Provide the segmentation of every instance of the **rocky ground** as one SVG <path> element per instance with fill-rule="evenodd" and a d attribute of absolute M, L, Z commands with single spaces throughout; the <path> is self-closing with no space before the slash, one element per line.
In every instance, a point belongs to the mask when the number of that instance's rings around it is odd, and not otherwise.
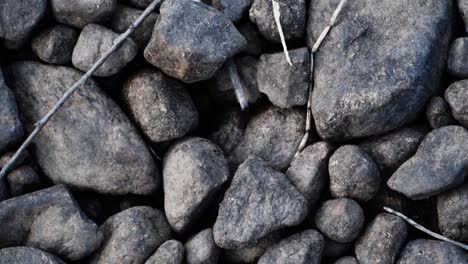
<path fill-rule="evenodd" d="M 274 0 L 280 5 L 280 20 L 291 59 L 288 64 L 282 49 L 271 0 L 163 0 L 161 4 L 44 127 L 13 169 L 0 182 L 0 263 L 39 264 L 66 263 L 124 263 L 143 264 L 170 263 L 355 264 L 468 264 L 468 253 L 453 244 L 435 239 L 419 231 L 398 216 L 384 212 L 384 205 L 401 212 L 429 229 L 461 243 L 468 243 L 468 0 L 428 0 L 418 1 L 382 0 L 349 0 L 317 52 L 311 57 L 311 49 L 330 19 L 340 0 Z M 0 167 L 4 167 L 35 124 L 143 12 L 153 0 L 0 0 Z M 304 150 L 295 155 L 306 129 L 306 112 L 311 85 L 312 132 Z M 235 93 L 232 70 L 237 69 L 249 107 L 242 111 Z"/>

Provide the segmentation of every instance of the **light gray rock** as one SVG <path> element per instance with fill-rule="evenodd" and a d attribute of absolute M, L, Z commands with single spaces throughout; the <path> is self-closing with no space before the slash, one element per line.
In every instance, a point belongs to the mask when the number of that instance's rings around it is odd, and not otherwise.
<path fill-rule="evenodd" d="M 161 180 L 159 172 L 148 149 L 139 135 L 128 119 L 111 99 L 103 93 L 95 82 L 90 80 L 70 98 L 67 102 L 34 140 L 36 147 L 35 152 L 38 163 L 44 173 L 56 183 L 62 183 L 82 189 L 88 189 L 107 194 L 126 194 L 130 193 L 143 195 L 153 193 L 160 185 Z M 21 112 L 26 121 L 25 124 L 30 130 L 34 122 L 45 115 L 68 88 L 81 77 L 82 73 L 68 67 L 51 66 L 33 62 L 17 62 L 11 66 L 11 84 L 17 97 Z"/>
<path fill-rule="evenodd" d="M 341 258 L 335 262 L 333 263 L 336 264 L 360 264 L 356 258 L 354 257 L 349 256 Z"/>
<path fill-rule="evenodd" d="M 0 249 L 0 264 L 13 264 L 11 263 L 20 264 L 66 264 L 58 258 L 53 255 L 41 250 L 30 247 L 12 247 L 8 248 Z"/>
<path fill-rule="evenodd" d="M 426 118 L 430 125 L 432 129 L 436 129 L 442 127 L 456 124 L 454 119 L 451 114 L 451 110 L 448 104 L 443 98 L 438 96 L 433 96 L 426 107 Z"/>
<path fill-rule="evenodd" d="M 47 4 L 47 0 L 24 0 L 20 1 L 16 0 L 2 0 L 2 3 L 0 7 L 0 37 L 13 41 L 17 41 L 26 38 L 36 25 L 42 18 L 44 16 Z"/>
<path fill-rule="evenodd" d="M 189 239 L 185 245 L 186 259 L 187 264 L 214 264 L 218 263 L 219 256 L 220 254 L 220 250 L 214 241 L 213 235 L 213 231 L 210 227 L 210 229 L 206 229 L 200 232 L 190 239 Z"/>
<path fill-rule="evenodd" d="M 467 101 L 468 95 L 468 80 L 464 80 L 453 83 L 448 88 L 445 92 L 445 98 L 451 108 L 453 117 L 458 121 L 466 128 L 468 128 L 468 99 Z"/>
<path fill-rule="evenodd" d="M 239 33 L 230 20 L 214 8 L 200 2 L 189 0 L 165 0 L 161 6 L 160 15 L 152 33 L 152 37 L 144 52 L 144 56 L 147 61 L 157 67 L 170 76 L 174 77 L 188 83 L 209 79 L 223 64 L 226 60 L 238 53 L 246 46 L 246 39 Z"/>
<path fill-rule="evenodd" d="M 434 130 L 425 137 L 418 148 L 416 154 L 399 167 L 397 171 L 392 175 L 387 184 L 390 188 L 414 200 L 427 198 L 458 185 L 462 183 L 467 172 L 468 162 L 468 145 L 465 144 L 468 142 L 468 132 L 465 128 L 458 126 L 447 126 Z"/>
<path fill-rule="evenodd" d="M 465 27 L 468 31 L 468 2 L 465 0 L 457 0 L 458 8 L 464 22 L 465 26 Z"/>
<path fill-rule="evenodd" d="M 453 41 L 450 47 L 447 64 L 448 72 L 454 76 L 464 79 L 468 78 L 468 36 L 463 38 L 458 38 Z"/>
<path fill-rule="evenodd" d="M 161 245 L 156 251 L 144 264 L 182 264 L 184 259 L 184 253 L 185 251 L 184 246 L 181 242 L 174 240 L 168 240 Z"/>
<path fill-rule="evenodd" d="M 434 240 L 419 239 L 408 242 L 402 251 L 400 255 L 399 259 L 395 264 L 437 264 L 458 263 L 462 264 L 464 263 L 468 263 L 468 255 L 461 249 L 456 246 L 446 242 Z"/>
<path fill-rule="evenodd" d="M 15 97 L 9 87 L 7 87 L 4 80 L 3 75 L 2 69 L 0 67 L 0 96 L 1 100 L 0 109 L 0 153 L 2 153 L 6 150 L 14 145 L 20 141 L 23 136 L 23 127 L 18 113 L 18 109 L 16 103 Z"/>
<path fill-rule="evenodd" d="M 438 225 L 443 235 L 453 240 L 460 241 L 464 243 L 468 243 L 468 182 L 458 187 L 451 189 L 437 196 L 437 207 Z"/>
<path fill-rule="evenodd" d="M 19 196 L 31 192 L 39 190 L 41 187 L 41 179 L 38 175 L 33 168 L 27 165 L 23 165 L 13 170 L 7 175 L 6 179 L 8 183 L 10 194 L 13 196 Z"/>
<path fill-rule="evenodd" d="M 312 103 L 313 116 L 318 133 L 323 139 L 338 141 L 384 133 L 404 125 L 416 118 L 423 109 L 428 99 L 440 89 L 441 76 L 444 71 L 449 40 L 451 35 L 452 13 L 452 1 L 428 0 L 421 6 L 417 1 L 403 2 L 390 0 L 376 1 L 359 0 L 346 5 L 340 14 L 335 25 L 315 55 L 314 88 Z M 308 25 L 308 46 L 312 46 L 329 20 L 339 1 L 313 0 L 310 5 Z"/>
<path fill-rule="evenodd" d="M 220 11 L 232 21 L 234 22 L 238 22 L 243 16 L 245 12 L 249 9 L 253 2 L 253 0 L 212 0 L 211 5 Z"/>
<path fill-rule="evenodd" d="M 46 29 L 41 32 L 36 36 L 34 38 L 31 43 L 32 49 L 37 56 L 42 60 L 48 63 L 55 64 L 67 64 L 71 61 L 73 50 L 78 39 L 79 34 L 78 31 L 70 27 L 62 25 L 56 25 Z"/>
<path fill-rule="evenodd" d="M 261 55 L 265 49 L 268 44 L 263 38 L 258 30 L 257 26 L 253 23 L 249 21 L 244 21 L 237 25 L 237 28 L 242 35 L 243 35 L 246 40 L 247 44 L 242 52 L 251 56 L 255 56 L 257 57 Z"/>
<path fill-rule="evenodd" d="M 105 22 L 111 18 L 114 11 L 115 11 L 117 0 L 85 0 L 87 1 L 79 0 L 50 0 L 53 15 L 58 22 L 78 28 L 83 28 L 87 25 L 93 23 L 100 23 Z"/>
<path fill-rule="evenodd" d="M 307 201 L 291 183 L 287 178 L 287 176 L 268 167 L 267 163 L 261 160 L 254 158 L 249 158 L 240 166 L 235 174 L 230 186 L 226 192 L 220 207 L 217 219 L 213 228 L 214 236 L 217 245 L 223 248 L 230 249 L 238 249 L 250 244 L 272 232 L 285 227 L 297 225 L 304 220 L 308 212 Z"/>

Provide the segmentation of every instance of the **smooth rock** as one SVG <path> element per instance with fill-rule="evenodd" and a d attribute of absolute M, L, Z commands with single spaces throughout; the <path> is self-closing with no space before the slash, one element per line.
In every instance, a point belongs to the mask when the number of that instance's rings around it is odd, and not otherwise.
<path fill-rule="evenodd" d="M 354 257 L 349 256 L 341 258 L 340 259 L 334 262 L 334 264 L 360 264 L 356 258 Z"/>
<path fill-rule="evenodd" d="M 447 242 L 435 240 L 419 239 L 408 242 L 402 251 L 400 255 L 399 259 L 395 264 L 439 264 L 458 263 L 462 264 L 464 263 L 468 263 L 468 255 L 461 249 L 456 246 L 451 244 Z"/>
<path fill-rule="evenodd" d="M 17 143 L 22 139 L 23 135 L 23 127 L 19 115 L 15 97 L 10 88 L 6 85 L 3 77 L 3 73 L 0 67 L 0 96 L 1 100 L 0 109 L 0 154 Z"/>
<path fill-rule="evenodd" d="M 51 254 L 41 250 L 35 248 L 29 247 L 24 247 L 12 247 L 8 248 L 0 249 L 0 264 L 10 264 L 14 263 L 17 264 L 66 264 L 58 258 Z"/>
<path fill-rule="evenodd" d="M 466 128 L 468 129 L 468 80 L 462 80 L 451 84 L 445 92 L 445 98 L 451 108 L 453 117 L 458 121 Z"/>
<path fill-rule="evenodd" d="M 448 104 L 443 98 L 438 96 L 433 96 L 426 107 L 426 118 L 428 122 L 432 129 L 437 129 L 444 126 L 455 125 L 455 121 L 451 114 L 451 110 Z"/>
<path fill-rule="evenodd" d="M 101 23 L 105 22 L 111 18 L 114 11 L 115 11 L 117 0 L 85 0 L 87 1 L 79 0 L 50 0 L 51 7 L 53 15 L 58 22 L 78 28 L 83 28 L 89 24 L 94 23 Z"/>
<path fill-rule="evenodd" d="M 174 240 L 168 240 L 161 245 L 156 251 L 144 264 L 182 264 L 184 259 L 184 253 L 185 251 L 184 246 L 181 242 Z"/>
<path fill-rule="evenodd" d="M 214 241 L 213 235 L 213 231 L 210 227 L 210 229 L 206 229 L 200 232 L 193 237 L 189 239 L 185 245 L 186 259 L 187 264 L 214 264 L 218 263 L 219 256 L 220 254 L 220 250 L 217 246 Z"/>
<path fill-rule="evenodd" d="M 0 38 L 4 38 L 8 40 L 17 41 L 26 38 L 35 27 L 37 23 L 41 20 L 45 13 L 47 4 L 47 0 L 2 0 L 0 8 Z"/>
<path fill-rule="evenodd" d="M 443 235 L 453 240 L 468 243 L 468 182 L 458 187 L 451 189 L 437 196 L 437 207 L 438 225 Z"/>
<path fill-rule="evenodd" d="M 238 22 L 243 16 L 245 12 L 249 9 L 253 2 L 253 0 L 212 0 L 211 5 L 220 11 L 232 21 L 234 22 Z"/>
<path fill-rule="evenodd" d="M 10 194 L 13 196 L 18 196 L 35 191 L 41 189 L 41 185 L 42 181 L 38 174 L 37 174 L 33 168 L 27 165 L 22 165 L 8 173 L 6 179 L 8 183 Z"/>
<path fill-rule="evenodd" d="M 248 55 L 257 57 L 261 55 L 265 49 L 268 44 L 266 40 L 264 40 L 256 25 L 249 21 L 244 21 L 237 25 L 238 31 L 243 35 L 246 40 L 247 44 L 242 52 Z"/>
<path fill-rule="evenodd" d="M 79 34 L 78 31 L 70 27 L 62 25 L 56 25 L 46 29 L 41 32 L 36 36 L 34 38 L 31 43 L 32 49 L 37 56 L 42 60 L 48 63 L 55 64 L 67 64 L 71 61 L 73 50 L 78 39 Z"/>
<path fill-rule="evenodd" d="M 450 47 L 448 58 L 447 66 L 448 72 L 452 75 L 462 79 L 468 78 L 468 36 L 463 38 L 458 38 L 453 41 Z"/>

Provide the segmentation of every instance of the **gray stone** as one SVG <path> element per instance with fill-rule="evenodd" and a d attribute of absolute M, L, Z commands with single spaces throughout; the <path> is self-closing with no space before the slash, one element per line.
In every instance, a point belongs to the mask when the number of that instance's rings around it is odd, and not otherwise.
<path fill-rule="evenodd" d="M 155 0 L 128 0 L 126 1 L 138 8 L 143 9 L 144 9 L 154 1 Z"/>
<path fill-rule="evenodd" d="M 323 253 L 323 257 L 328 260 L 334 260 L 339 258 L 347 254 L 352 250 L 354 246 L 354 242 L 345 243 L 341 243 L 330 239 L 326 237 L 325 236 L 325 241 Z"/>
<path fill-rule="evenodd" d="M 211 5 L 220 11 L 232 21 L 234 22 L 238 22 L 243 16 L 245 12 L 249 9 L 253 2 L 253 0 L 212 0 Z"/>
<path fill-rule="evenodd" d="M 209 139 L 216 143 L 224 152 L 227 155 L 232 152 L 234 148 L 238 145 L 242 138 L 244 130 L 243 129 L 243 124 L 242 113 L 239 111 L 228 111 L 220 114 L 219 118 L 215 122 L 215 127 L 209 136 Z"/>
<path fill-rule="evenodd" d="M 32 49 L 37 56 L 42 60 L 49 63 L 54 64 L 67 64 L 71 61 L 73 50 L 77 41 L 79 36 L 78 31 L 70 27 L 62 25 L 56 25 L 46 29 L 41 32 L 36 36 L 34 38 L 31 43 Z"/>
<path fill-rule="evenodd" d="M 146 137 L 153 143 L 163 142 L 181 137 L 193 130 L 198 126 L 198 111 L 194 104 L 190 95 L 182 83 L 165 75 L 161 72 L 153 69 L 144 69 L 139 71 L 133 75 L 124 83 L 123 90 L 123 98 L 130 111 L 131 116 L 142 130 Z"/>
<path fill-rule="evenodd" d="M 360 264 L 394 264 L 399 254 L 401 249 L 405 242 L 407 233 L 407 228 L 405 222 L 397 216 L 390 214 L 384 213 L 378 215 L 370 224 L 358 240 L 355 247 L 355 253 Z"/>
<path fill-rule="evenodd" d="M 10 89 L 6 85 L 3 77 L 3 73 L 0 67 L 0 96 L 1 100 L 0 109 L 0 154 L 20 141 L 23 136 L 23 127 L 18 113 L 18 109 L 16 103 L 15 97 Z"/>
<path fill-rule="evenodd" d="M 26 38 L 40 20 L 41 20 L 45 13 L 47 4 L 47 0 L 24 0 L 20 1 L 16 0 L 2 0 L 2 3 L 0 7 L 0 37 L 8 40 L 17 41 Z"/>
<path fill-rule="evenodd" d="M 217 10 L 205 4 L 191 0 L 165 0 L 160 9 L 160 15 L 152 33 L 152 37 L 144 52 L 144 56 L 147 61 L 160 69 L 167 74 L 188 83 L 209 79 L 223 64 L 226 60 L 238 53 L 245 47 L 246 41 L 233 25 L 231 21 Z"/>
<path fill-rule="evenodd" d="M 324 240 L 322 235 L 315 230 L 309 229 L 289 237 L 270 247 L 260 259 L 258 263 L 261 264 L 277 263 L 290 264 L 321 264 L 322 253 L 324 246 Z"/>
<path fill-rule="evenodd" d="M 314 88 L 312 103 L 313 116 L 318 133 L 323 139 L 338 141 L 384 133 L 404 125 L 419 116 L 429 98 L 440 90 L 441 75 L 444 71 L 449 40 L 451 35 L 452 13 L 452 1 L 427 0 L 423 6 L 418 1 L 404 2 L 390 0 L 376 1 L 358 0 L 345 6 L 339 16 L 335 25 L 315 55 Z M 308 43 L 311 47 L 329 20 L 339 1 L 313 0 L 310 5 L 308 28 Z"/>
<path fill-rule="evenodd" d="M 458 126 L 447 126 L 434 130 L 425 137 L 418 148 L 416 154 L 399 167 L 397 171 L 392 175 L 387 184 L 390 188 L 414 200 L 424 199 L 430 197 L 462 183 L 467 172 L 468 162 L 468 131 L 462 127 Z"/>
<path fill-rule="evenodd" d="M 280 20 L 284 35 L 286 41 L 300 39 L 304 36 L 306 27 L 306 21 L 307 17 L 306 12 L 306 0 L 276 0 L 280 8 Z M 256 23 L 262 35 L 268 40 L 279 43 L 280 42 L 280 38 L 273 14 L 272 1 L 270 0 L 254 0 L 249 12 L 250 20 L 255 23 Z"/>
<path fill-rule="evenodd" d="M 185 245 L 186 259 L 187 264 L 214 264 L 218 263 L 219 256 L 220 254 L 220 250 L 217 246 L 214 241 L 213 235 L 213 231 L 210 227 L 210 229 L 206 229 L 200 232 L 190 239 L 189 239 Z"/>
<path fill-rule="evenodd" d="M 457 0 L 458 8 L 464 22 L 465 26 L 465 27 L 468 31 L 468 2 L 465 0 Z"/>
<path fill-rule="evenodd" d="M 230 162 L 236 166 L 242 163 L 248 156 L 253 155 L 260 157 L 272 167 L 279 170 L 284 169 L 290 164 L 304 134 L 305 114 L 302 110 L 296 108 L 286 109 L 282 109 L 272 106 L 268 106 L 253 114 L 245 129 L 243 138 L 237 147 L 233 151 L 229 157 Z"/>
<path fill-rule="evenodd" d="M 443 98 L 438 96 L 433 96 L 426 107 L 426 118 L 428 122 L 432 129 L 437 129 L 444 126 L 454 125 L 455 121 L 451 114 L 451 110 L 448 104 Z"/>
<path fill-rule="evenodd" d="M 317 211 L 315 215 L 315 222 L 318 228 L 324 235 L 333 240 L 338 242 L 345 243 L 355 240 L 359 235 L 364 225 L 364 212 L 358 203 L 351 199 L 345 198 L 338 198 L 340 199 L 329 200 L 323 203 Z"/>
<path fill-rule="evenodd" d="M 468 244 L 468 182 L 458 187 L 447 191 L 437 196 L 437 205 L 438 225 L 443 235 L 453 240 L 460 241 Z"/>
<path fill-rule="evenodd" d="M 235 250 L 231 250 L 223 249 L 223 259 L 228 263 L 257 263 L 261 256 L 263 256 L 267 249 L 273 245 L 279 242 L 283 237 L 284 230 L 280 230 L 271 233 L 266 236 L 261 238 L 253 243 L 246 246 L 240 249 Z"/>
<path fill-rule="evenodd" d="M 144 264 L 183 264 L 184 256 L 184 246 L 181 242 L 174 240 L 168 240 L 161 245 L 156 251 Z"/>
<path fill-rule="evenodd" d="M 357 146 L 353 145 L 344 145 L 337 149 L 334 154 L 330 157 L 328 169 L 329 169 L 330 181 L 330 190 L 333 197 L 336 198 L 348 197 L 362 201 L 367 201 L 376 195 L 380 187 L 381 179 L 380 173 L 377 165 L 368 154 Z"/>
<path fill-rule="evenodd" d="M 400 255 L 399 259 L 395 264 L 436 264 L 459 263 L 461 264 L 468 263 L 468 255 L 460 248 L 447 242 L 434 240 L 423 239 L 419 239 L 408 242 Z"/>
<path fill-rule="evenodd" d="M 12 168 L 12 169 L 16 168 L 20 165 L 23 165 L 29 158 L 30 160 L 30 155 L 28 150 L 24 150 L 20 155 Z M 7 152 L 1 156 L 0 159 L 0 167 L 2 168 L 11 160 L 15 153 L 16 152 Z"/>
<path fill-rule="evenodd" d="M 334 262 L 334 264 L 360 264 L 356 258 L 354 257 L 349 256 L 341 258 Z"/>
<path fill-rule="evenodd" d="M 267 163 L 261 160 L 254 158 L 248 158 L 237 170 L 220 206 L 218 216 L 214 226 L 214 238 L 218 246 L 228 249 L 238 249 L 250 244 L 272 232 L 285 227 L 298 225 L 304 220 L 308 212 L 307 201 L 291 183 L 287 178 L 287 176 L 268 167 Z"/>
<path fill-rule="evenodd" d="M 243 35 L 246 40 L 247 44 L 242 52 L 249 55 L 258 57 L 262 54 L 268 44 L 263 38 L 258 30 L 256 25 L 249 21 L 245 21 L 236 26 L 237 28 L 242 35 Z"/>
<path fill-rule="evenodd" d="M 448 58 L 447 67 L 450 74 L 460 78 L 464 79 L 468 78 L 468 37 L 458 38 L 453 41 L 450 47 Z"/>
<path fill-rule="evenodd" d="M 445 92 L 445 98 L 451 108 L 453 117 L 458 121 L 466 128 L 468 128 L 468 80 L 463 80 L 454 83 L 448 87 L 448 88 Z"/>
<path fill-rule="evenodd" d="M 182 140 L 173 145 L 166 153 L 163 160 L 163 176 L 165 212 L 169 223 L 174 231 L 181 233 L 184 232 L 196 222 L 209 206 L 218 193 L 220 189 L 229 178 L 229 171 L 227 162 L 221 149 L 210 141 L 202 138 L 195 137 Z"/>
<path fill-rule="evenodd" d="M 100 23 L 105 22 L 111 18 L 114 11 L 115 11 L 117 0 L 85 0 L 87 1 L 79 0 L 50 0 L 53 14 L 55 18 L 58 22 L 78 28 L 83 28 L 87 25 L 93 23 Z"/>
<path fill-rule="evenodd" d="M 144 263 L 157 249 L 162 244 L 171 237 L 171 230 L 164 215 L 161 211 L 145 206 L 138 206 L 122 211 L 107 219 L 100 229 L 103 233 L 105 238 L 104 244 L 91 257 L 90 263 L 94 264 L 111 263 L 118 263 L 122 264 L 131 263 Z"/>
<path fill-rule="evenodd" d="M 71 186 L 84 189 L 90 189 L 101 193 L 116 194 L 126 194 L 130 193 L 143 195 L 153 193 L 160 185 L 160 174 L 150 152 L 137 132 L 128 119 L 111 99 L 101 91 L 96 82 L 90 80 L 72 96 L 35 139 L 35 155 L 42 171 L 56 183 L 65 183 Z M 11 66 L 11 83 L 18 100 L 21 112 L 26 121 L 25 124 L 30 130 L 34 122 L 45 115 L 68 88 L 82 77 L 82 73 L 70 68 L 45 65 L 34 62 L 17 62 Z"/>
<path fill-rule="evenodd" d="M 269 100 L 275 105 L 282 108 L 289 108 L 293 106 L 299 106 L 307 104 L 308 94 L 310 70 L 310 54 L 308 48 L 301 48 L 299 49 L 289 51 L 290 59 L 291 57 L 292 67 L 287 61 L 283 52 L 279 52 L 271 54 L 265 54 L 260 57 L 257 75 L 258 86 L 260 91 L 268 96 Z"/>
<path fill-rule="evenodd" d="M 72 64 L 78 69 L 85 72 L 91 69 L 94 63 L 100 59 L 104 53 L 110 49 L 119 36 L 120 35 L 100 25 L 94 24 L 90 24 L 82 30 L 72 54 Z M 103 63 L 93 75 L 101 77 L 107 77 L 117 73 L 127 64 L 134 59 L 137 53 L 137 46 L 133 40 L 129 38 L 108 58 L 106 62 Z"/>
<path fill-rule="evenodd" d="M 27 165 L 23 165 L 9 172 L 6 177 L 11 195 L 14 196 L 18 196 L 41 189 L 41 180 L 39 176 L 32 167 Z"/>
<path fill-rule="evenodd" d="M 20 264 L 66 264 L 58 258 L 44 251 L 30 247 L 11 247 L 9 248 L 5 248 L 0 250 L 0 264 L 13 264 L 11 263 Z"/>

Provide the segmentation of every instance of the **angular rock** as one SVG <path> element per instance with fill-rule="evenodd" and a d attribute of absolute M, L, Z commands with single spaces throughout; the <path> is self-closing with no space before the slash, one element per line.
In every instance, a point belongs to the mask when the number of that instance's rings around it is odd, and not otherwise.
<path fill-rule="evenodd" d="M 220 189 L 229 177 L 229 171 L 226 159 L 221 149 L 210 141 L 202 138 L 195 137 L 182 140 L 173 145 L 166 153 L 163 160 L 163 176 L 165 212 L 169 223 L 174 231 L 183 233 L 196 222 L 199 216 L 203 214 L 217 194 Z"/>
<path fill-rule="evenodd" d="M 345 6 L 337 19 L 336 24 L 330 32 L 315 56 L 314 87 L 312 106 L 313 115 L 318 133 L 323 139 L 337 141 L 379 134 L 398 128 L 416 118 L 430 97 L 440 90 L 440 82 L 446 61 L 446 53 L 451 33 L 452 1 L 428 0 L 421 6 L 418 1 L 402 2 L 390 0 L 378 1 L 359 0 Z M 331 5 L 329 0 L 313 0 L 310 5 L 308 28 L 308 46 L 312 46 L 329 20 L 339 1 L 335 1 Z"/>
<path fill-rule="evenodd" d="M 171 237 L 171 230 L 162 212 L 147 206 L 138 206 L 122 211 L 107 219 L 100 229 L 103 233 L 105 238 L 104 244 L 92 255 L 90 263 L 94 264 L 107 263 L 119 263 L 123 264 L 130 263 L 144 263 L 156 250 L 163 243 Z"/>
<path fill-rule="evenodd" d="M 85 72 L 92 68 L 94 63 L 100 59 L 102 55 L 110 49 L 119 36 L 120 35 L 100 25 L 94 24 L 90 24 L 82 30 L 72 54 L 72 64 L 78 69 Z M 127 64 L 134 59 L 137 53 L 137 46 L 133 40 L 129 38 L 105 61 L 93 75 L 101 77 L 107 77 L 117 73 Z"/>
<path fill-rule="evenodd" d="M 279 52 L 271 54 L 265 54 L 260 57 L 257 76 L 259 91 L 267 95 L 270 101 L 275 105 L 282 108 L 288 108 L 295 106 L 305 105 L 307 102 L 308 96 L 310 69 L 310 54 L 308 48 L 302 48 L 289 51 L 289 53 L 293 67 L 287 62 L 283 52 Z"/>
<path fill-rule="evenodd" d="M 37 56 L 42 60 L 48 63 L 55 64 L 67 64 L 71 61 L 73 50 L 78 39 L 79 34 L 78 31 L 70 27 L 62 25 L 56 25 L 46 29 L 41 32 L 33 39 L 31 43 L 32 49 Z"/>
<path fill-rule="evenodd" d="M 466 37 L 464 38 L 458 38 L 454 40 L 450 47 L 448 58 L 447 66 L 448 72 L 452 75 L 462 79 L 468 78 L 468 38 Z"/>
<path fill-rule="evenodd" d="M 17 41 L 26 38 L 36 25 L 42 18 L 44 16 L 47 4 L 47 0 L 24 0 L 20 1 L 16 0 L 2 0 L 2 4 L 0 7 L 0 38 L 4 38 L 8 40 Z"/>
<path fill-rule="evenodd" d="M 156 251 L 144 264 L 182 264 L 184 259 L 184 246 L 181 242 L 174 240 L 168 240 L 161 245 Z"/>
<path fill-rule="evenodd" d="M 455 121 L 451 114 L 451 110 L 448 104 L 443 98 L 438 96 L 433 96 L 426 107 L 426 118 L 430 125 L 432 129 L 436 129 L 445 126 L 454 125 Z"/>
<path fill-rule="evenodd" d="M 35 248 L 29 247 L 11 247 L 9 248 L 5 248 L 0 250 L 0 264 L 10 264 L 12 263 L 19 264 L 66 264 L 58 258 L 51 254 L 41 250 Z"/>
<path fill-rule="evenodd" d="M 246 43 L 245 39 L 237 30 L 228 18 L 223 15 L 217 10 L 205 4 L 190 0 L 168 0 L 163 2 L 160 9 L 160 15 L 152 33 L 152 37 L 144 52 L 144 56 L 147 61 L 157 67 L 170 76 L 174 77 L 188 83 L 209 79 L 222 65 L 225 61 L 239 52 L 245 47 Z"/>
<path fill-rule="evenodd" d="M 55 18 L 58 22 L 78 28 L 83 28 L 87 25 L 93 23 L 101 23 L 107 21 L 112 15 L 116 7 L 117 0 L 88 0 L 84 1 L 80 0 L 50 0 L 53 14 Z"/>
<path fill-rule="evenodd" d="M 468 221 L 467 223 L 468 215 L 468 182 L 459 187 L 452 189 L 437 196 L 437 207 L 438 225 L 443 235 L 453 240 L 468 243 Z"/>
<path fill-rule="evenodd" d="M 427 198 L 449 189 L 462 183 L 467 172 L 468 162 L 468 132 L 465 128 L 458 126 L 447 126 L 434 130 L 425 137 L 418 148 L 416 154 L 399 167 L 397 171 L 392 175 L 387 184 L 390 188 L 414 200 L 418 200 Z"/>
<path fill-rule="evenodd" d="M 6 177 L 11 195 L 15 197 L 41 189 L 41 179 L 38 175 L 33 168 L 27 165 L 23 165 L 9 172 Z"/>
<path fill-rule="evenodd" d="M 130 111 L 132 117 L 142 130 L 146 137 L 150 139 L 152 143 L 156 143 L 175 139 L 183 136 L 198 126 L 198 111 L 194 104 L 190 95 L 182 83 L 177 80 L 171 78 L 159 71 L 150 69 L 144 69 L 131 76 L 124 84 L 123 91 L 123 98 Z"/>
<path fill-rule="evenodd" d="M 231 153 L 234 148 L 238 145 L 242 138 L 244 130 L 243 125 L 242 113 L 239 111 L 226 111 L 228 112 L 221 113 L 219 117 L 215 122 L 216 126 L 213 130 L 209 136 L 209 139 L 216 143 L 224 152 L 226 154 Z"/>
<path fill-rule="evenodd" d="M 337 242 L 346 243 L 355 240 L 359 235 L 364 225 L 364 212 L 358 203 L 353 200 L 346 198 L 338 198 L 340 199 L 329 200 L 322 204 L 315 214 L 315 223 L 320 231 L 329 238 Z"/>
<path fill-rule="evenodd" d="M 340 259 L 334 262 L 334 264 L 360 264 L 356 258 L 354 257 L 349 256 L 341 258 Z"/>
<path fill-rule="evenodd" d="M 243 16 L 245 12 L 249 9 L 253 2 L 253 0 L 212 0 L 211 5 L 220 11 L 232 21 L 234 22 L 238 22 Z"/>
<path fill-rule="evenodd" d="M 315 230 L 309 229 L 289 237 L 281 241 L 268 249 L 264 255 L 260 259 L 258 263 L 261 264 L 277 263 L 306 264 L 321 264 L 322 253 L 324 245 L 324 240 L 322 235 Z"/>
<path fill-rule="evenodd" d="M 334 154 L 330 157 L 328 168 L 330 177 L 330 190 L 333 197 L 338 198 L 347 197 L 360 200 L 361 201 L 367 201 L 376 195 L 380 187 L 381 179 L 380 173 L 377 165 L 370 156 L 357 146 L 353 145 L 344 145 L 337 149 Z"/>
<path fill-rule="evenodd" d="M 210 229 L 206 229 L 200 232 L 196 235 L 187 241 L 185 245 L 186 259 L 187 264 L 214 264 L 218 263 L 219 256 L 220 254 L 220 250 L 215 243 L 213 236 L 213 231 L 210 227 Z"/>
<path fill-rule="evenodd" d="M 407 228 L 404 220 L 392 214 L 382 213 L 377 216 L 367 228 L 357 242 L 355 248 L 355 253 L 360 264 L 372 264 L 376 263 L 383 264 L 391 264 L 395 263 L 400 251 L 406 240 Z"/>
<path fill-rule="evenodd" d="M 468 30 L 468 2 L 465 0 L 457 0 L 458 8 L 464 22 L 466 30 L 467 28 Z"/>
<path fill-rule="evenodd" d="M 15 97 L 9 87 L 7 87 L 4 80 L 3 75 L 2 69 L 0 67 L 0 96 L 1 100 L 0 109 L 0 154 L 10 147 L 19 142 L 23 136 L 23 127 L 19 117 L 18 110 Z"/>
<path fill-rule="evenodd" d="M 456 246 L 451 244 L 447 242 L 435 240 L 419 239 L 408 242 L 402 251 L 400 255 L 399 260 L 395 263 L 400 264 L 429 264 L 464 263 L 468 263 L 468 255 L 461 249 Z"/>
<path fill-rule="evenodd" d="M 35 139 L 37 160 L 44 173 L 56 183 L 65 183 L 71 186 L 84 189 L 90 189 L 101 193 L 116 194 L 151 194 L 160 186 L 160 176 L 149 150 L 128 119 L 114 102 L 102 92 L 96 83 L 90 80 L 72 96 Z M 11 66 L 11 84 L 17 97 L 22 114 L 26 121 L 25 125 L 31 128 L 33 123 L 44 116 L 63 93 L 81 77 L 82 73 L 70 68 L 45 65 L 34 62 L 17 62 Z"/>
<path fill-rule="evenodd" d="M 245 21 L 236 26 L 239 31 L 244 37 L 246 40 L 247 44 L 242 52 L 248 55 L 257 57 L 261 55 L 265 49 L 268 43 L 264 40 L 255 24 L 249 21 Z"/>
<path fill-rule="evenodd" d="M 289 181 L 287 176 L 268 167 L 267 163 L 261 160 L 253 158 L 249 158 L 240 166 L 235 174 L 231 184 L 225 194 L 224 199 L 220 206 L 218 216 L 213 229 L 215 242 L 218 246 L 228 249 L 239 249 L 267 235 L 267 234 L 285 227 L 297 225 L 303 221 L 307 214 L 307 201 Z"/>
<path fill-rule="evenodd" d="M 468 99 L 467 101 L 468 95 L 468 80 L 464 80 L 453 83 L 448 88 L 445 92 L 445 98 L 451 108 L 453 117 L 458 121 L 466 128 L 468 129 Z"/>

